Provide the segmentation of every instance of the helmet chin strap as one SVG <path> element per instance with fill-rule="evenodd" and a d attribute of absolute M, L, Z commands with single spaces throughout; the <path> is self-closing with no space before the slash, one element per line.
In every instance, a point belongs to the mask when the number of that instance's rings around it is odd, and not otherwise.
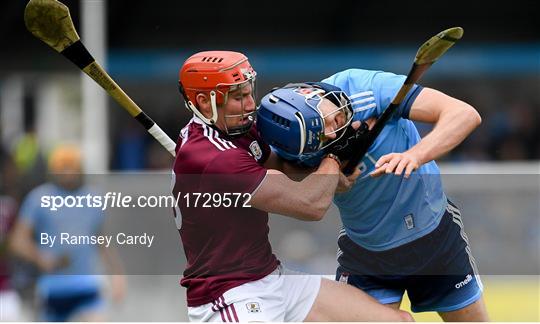
<path fill-rule="evenodd" d="M 209 92 L 210 98 L 210 102 L 212 110 L 212 114 L 210 118 L 205 117 L 199 109 L 190 101 L 186 101 L 186 107 L 196 115 L 201 120 L 208 125 L 215 125 L 217 121 L 218 117 L 217 108 L 217 92 L 213 90 Z M 226 115 L 225 118 L 234 118 L 246 116 L 250 120 L 250 124 L 238 126 L 233 128 L 229 128 L 226 120 L 224 132 L 229 135 L 240 135 L 245 133 L 250 130 L 254 120 L 253 115 L 257 112 L 254 111 L 250 113 L 244 113 L 236 115 Z M 228 93 L 226 92 L 224 101 L 225 100 L 226 102 Z M 244 111 L 243 107 L 241 111 Z"/>
<path fill-rule="evenodd" d="M 224 118 L 236 118 L 239 116 L 244 116 L 248 118 L 250 122 L 247 124 L 234 127 L 229 127 L 227 126 L 227 122 L 225 122 L 226 132 L 229 135 L 233 136 L 237 135 L 241 135 L 247 133 L 251 128 L 255 119 L 253 115 L 257 112 L 255 111 L 249 113 L 236 115 L 229 115 Z"/>
<path fill-rule="evenodd" d="M 211 91 L 210 93 L 210 97 L 212 110 L 212 116 L 210 120 L 212 124 L 215 124 L 217 120 L 218 115 L 217 110 L 217 102 L 216 93 L 215 91 Z"/>
<path fill-rule="evenodd" d="M 217 112 L 217 107 L 216 92 L 211 90 L 210 94 L 210 98 L 212 110 L 212 114 L 211 118 L 206 118 L 199 110 L 191 101 L 187 101 L 186 105 L 189 110 L 191 111 L 204 122 L 209 125 L 213 125 L 216 123 L 218 115 Z"/>

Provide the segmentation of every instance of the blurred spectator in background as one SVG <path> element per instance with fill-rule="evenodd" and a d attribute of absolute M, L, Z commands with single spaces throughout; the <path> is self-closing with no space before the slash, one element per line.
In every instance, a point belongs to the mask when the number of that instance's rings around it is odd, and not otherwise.
<path fill-rule="evenodd" d="M 540 131 L 538 127 L 540 121 L 539 110 L 534 108 L 534 106 L 520 99 L 517 99 L 503 108 L 492 113 L 488 121 L 489 132 L 491 135 L 487 148 L 491 154 L 491 158 L 495 160 L 530 160 L 540 158 L 538 150 L 539 146 Z"/>
<path fill-rule="evenodd" d="M 151 142 L 148 148 L 147 162 L 146 164 L 148 169 L 153 170 L 168 170 L 171 166 L 173 162 L 173 158 L 168 152 L 168 151 L 155 141 Z"/>
<path fill-rule="evenodd" d="M 122 268 L 111 247 L 99 249 L 96 245 L 85 244 L 73 245 L 60 244 L 60 233 L 66 233 L 70 235 L 85 236 L 100 235 L 104 221 L 104 212 L 99 208 L 59 208 L 54 211 L 49 208 L 41 207 L 41 199 L 45 196 L 59 196 L 57 197 L 96 195 L 94 190 L 83 184 L 81 173 L 81 151 L 75 146 L 60 146 L 51 153 L 48 166 L 52 180 L 32 190 L 23 201 L 10 243 L 10 248 L 14 254 L 34 264 L 42 273 L 37 282 L 36 294 L 41 312 L 39 320 L 44 321 L 97 321 L 104 320 L 104 301 L 101 293 L 102 279 L 98 274 L 102 273 L 100 254 L 112 274 L 111 279 L 113 299 L 117 301 L 122 299 L 125 286 L 124 277 L 120 275 Z M 56 244 L 43 244 L 43 234 L 57 237 Z"/>
<path fill-rule="evenodd" d="M 11 270 L 7 249 L 7 239 L 9 236 L 9 232 L 15 219 L 16 211 L 16 200 L 6 195 L 0 195 L 0 307 L 1 311 L 0 318 L 1 321 L 16 321 L 21 320 L 20 311 L 21 303 L 19 295 L 12 285 L 11 278 Z"/>
<path fill-rule="evenodd" d="M 21 302 L 18 294 L 14 288 L 11 279 L 11 266 L 7 250 L 7 240 L 10 231 L 15 220 L 15 216 L 17 211 L 17 204 L 16 199 L 12 196 L 14 183 L 16 174 L 14 166 L 10 157 L 2 149 L 0 160 L 0 307 L 1 311 L 0 316 L 0 321 L 16 321 L 21 320 L 20 311 Z"/>
<path fill-rule="evenodd" d="M 21 196 L 23 196 L 36 186 L 44 182 L 45 180 L 46 168 L 46 164 L 43 153 L 38 144 L 37 136 L 33 129 L 28 129 L 15 143 L 12 149 L 12 156 L 17 172 L 17 188 Z"/>
<path fill-rule="evenodd" d="M 118 138 L 115 152 L 114 168 L 116 169 L 129 171 L 130 170 L 140 170 L 145 168 L 145 156 L 147 156 L 148 138 L 149 140 L 148 134 L 137 124 L 129 122 L 130 123 L 125 123 Z"/>
<path fill-rule="evenodd" d="M 17 190 L 18 177 L 19 179 L 17 168 L 10 154 L 2 147 L 0 147 L 0 192 L 5 195 L 8 195 L 12 197 L 17 198 L 18 188 Z"/>

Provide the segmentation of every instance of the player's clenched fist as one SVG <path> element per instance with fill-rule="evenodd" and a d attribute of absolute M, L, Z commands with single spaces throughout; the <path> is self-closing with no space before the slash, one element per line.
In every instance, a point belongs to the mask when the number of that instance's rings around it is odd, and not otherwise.
<path fill-rule="evenodd" d="M 371 174 L 372 177 L 377 177 L 386 174 L 394 173 L 397 177 L 404 173 L 405 178 L 409 178 L 410 174 L 414 171 L 418 169 L 420 165 L 419 160 L 412 154 L 408 152 L 402 153 L 391 153 L 383 156 L 377 161 L 375 165 L 375 170 Z"/>

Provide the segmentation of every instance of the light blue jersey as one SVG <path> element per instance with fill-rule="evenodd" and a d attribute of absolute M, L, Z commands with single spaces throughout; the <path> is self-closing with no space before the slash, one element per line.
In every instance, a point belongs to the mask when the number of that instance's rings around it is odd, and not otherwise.
<path fill-rule="evenodd" d="M 425 235 L 437 227 L 446 207 L 447 200 L 442 188 L 439 169 L 434 161 L 424 164 L 407 179 L 390 175 L 373 178 L 368 175 L 374 170 L 374 163 L 384 154 L 404 152 L 420 141 L 420 136 L 415 126 L 408 118 L 412 103 L 421 90 L 420 86 L 415 85 L 392 118 L 388 122 L 359 165 L 362 174 L 350 191 L 342 194 L 336 194 L 334 201 L 340 211 L 346 234 L 357 244 L 370 250 L 379 251 L 385 250 L 405 244 Z M 372 117 L 378 117 L 387 108 L 405 80 L 405 76 L 385 72 L 356 69 L 349 69 L 331 76 L 321 81 L 339 87 L 350 97 L 355 114 L 354 120 L 366 120 Z"/>
<path fill-rule="evenodd" d="M 51 183 L 47 183 L 36 188 L 30 192 L 23 202 L 19 213 L 21 220 L 33 228 L 34 236 L 34 241 L 39 249 L 40 253 L 53 257 L 63 256 L 69 258 L 69 265 L 55 273 L 43 275 L 38 279 L 37 286 L 38 293 L 42 296 L 55 295 L 70 295 L 98 289 L 101 284 L 100 276 L 94 275 L 102 272 L 98 246 L 88 244 L 70 245 L 60 242 L 62 233 L 79 236 L 86 236 L 99 235 L 104 221 L 104 215 L 100 208 L 76 207 L 69 208 L 63 207 L 54 211 L 42 206 L 42 197 L 49 196 L 84 196 L 88 194 L 97 195 L 84 186 L 74 191 L 67 191 Z M 54 245 L 43 244 L 42 238 L 44 234 L 56 237 Z"/>

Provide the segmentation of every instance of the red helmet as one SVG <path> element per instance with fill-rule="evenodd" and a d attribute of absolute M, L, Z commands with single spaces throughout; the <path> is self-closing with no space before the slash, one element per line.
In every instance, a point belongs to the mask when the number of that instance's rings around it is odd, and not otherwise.
<path fill-rule="evenodd" d="M 228 93 L 236 89 L 242 84 L 254 81 L 256 73 L 249 62 L 246 56 L 238 52 L 226 51 L 207 51 L 197 53 L 193 55 L 185 61 L 179 72 L 179 86 L 186 102 L 186 107 L 207 123 L 212 124 L 217 120 L 217 105 L 222 105 L 226 103 Z M 198 109 L 196 101 L 196 96 L 200 93 L 209 93 L 212 101 L 213 116 L 209 119 L 203 116 Z"/>

